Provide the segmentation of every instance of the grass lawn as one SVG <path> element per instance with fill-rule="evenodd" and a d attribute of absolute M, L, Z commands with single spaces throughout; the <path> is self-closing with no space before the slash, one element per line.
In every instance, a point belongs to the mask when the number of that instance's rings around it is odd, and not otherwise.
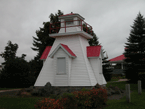
<path fill-rule="evenodd" d="M 20 97 L 10 97 L 2 96 L 4 97 L 0 97 L 0 109 L 35 109 L 35 107 L 34 106 L 37 101 L 38 100 L 42 98 L 43 97 L 22 97 L 24 98 Z"/>
<path fill-rule="evenodd" d="M 145 98 L 145 89 L 141 95 L 140 94 L 139 96 L 137 91 L 132 92 L 131 95 L 131 103 L 127 103 L 126 101 L 126 97 L 123 98 L 119 100 L 108 100 L 107 103 L 108 106 L 103 109 L 145 109 L 145 100 L 144 102 Z"/>
<path fill-rule="evenodd" d="M 126 100 L 126 96 L 119 100 L 108 100 L 107 103 L 108 106 L 103 109 L 135 109 L 139 108 L 140 109 L 144 109 L 145 107 L 145 100 L 144 102 L 145 98 L 145 89 L 142 90 L 142 94 L 140 96 L 138 93 L 138 88 L 137 84 L 130 84 L 130 90 L 134 92 L 131 93 L 131 103 L 127 103 Z M 119 82 L 111 83 L 108 82 L 107 86 L 106 84 L 107 88 L 109 85 L 116 86 L 124 90 L 125 90 L 125 84 L 129 84 L 126 82 Z"/>
<path fill-rule="evenodd" d="M 119 100 L 108 100 L 107 102 L 107 106 L 103 109 L 144 109 L 145 107 L 145 102 L 144 104 L 145 96 L 145 90 L 141 91 L 144 92 L 140 95 L 138 95 L 138 89 L 137 84 L 130 84 L 130 88 L 132 92 L 133 91 L 131 94 L 131 103 L 127 103 L 126 101 L 126 97 L 123 98 Z M 2 96 L 4 97 L 0 97 L 0 109 L 35 109 L 34 106 L 35 105 L 37 100 L 44 98 L 42 97 L 22 97 L 24 98 L 20 97 L 14 97 Z M 125 90 L 125 84 L 129 84 L 126 82 L 116 82 L 114 83 L 108 82 L 106 86 L 108 87 L 109 85 L 116 86 L 124 90 Z"/>

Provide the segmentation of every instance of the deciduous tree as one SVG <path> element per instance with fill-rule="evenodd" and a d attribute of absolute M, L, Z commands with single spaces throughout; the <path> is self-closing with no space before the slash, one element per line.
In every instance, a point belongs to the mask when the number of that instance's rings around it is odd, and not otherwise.
<path fill-rule="evenodd" d="M 34 84 L 35 79 L 33 75 L 30 72 L 29 74 L 30 70 L 30 67 L 28 63 L 25 59 L 25 53 L 24 55 L 23 53 L 21 57 L 16 56 L 17 48 L 18 50 L 18 45 L 16 44 L 14 44 L 10 41 L 8 41 L 6 48 L 5 46 L 5 50 L 1 55 L 1 57 L 4 58 L 5 62 L 4 63 L 4 67 L 1 72 L 0 77 L 0 87 L 29 87 L 29 86 Z"/>

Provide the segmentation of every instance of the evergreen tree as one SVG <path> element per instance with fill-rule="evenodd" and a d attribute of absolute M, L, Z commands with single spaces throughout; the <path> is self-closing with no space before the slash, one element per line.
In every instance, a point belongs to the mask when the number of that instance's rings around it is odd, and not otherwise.
<path fill-rule="evenodd" d="M 126 58 L 125 60 L 126 66 L 124 72 L 126 74 L 126 78 L 130 79 L 135 82 L 136 81 L 138 80 L 138 76 L 139 72 L 145 72 L 145 66 L 144 68 L 145 64 L 145 21 L 142 15 L 139 13 L 134 21 L 133 26 L 131 26 L 132 28 L 130 32 L 130 35 L 128 39 L 127 37 L 127 42 L 125 47 L 126 47 L 124 54 L 125 58 Z"/>
<path fill-rule="evenodd" d="M 98 42 L 98 38 L 94 32 L 93 33 L 93 38 L 88 40 L 89 45 L 91 46 L 95 46 L 100 45 L 99 40 Z"/>
<path fill-rule="evenodd" d="M 30 60 L 29 63 L 31 67 L 31 70 L 30 71 L 35 74 L 36 79 L 39 74 L 42 67 L 43 63 L 40 59 L 41 56 L 47 45 L 48 46 L 52 46 L 55 40 L 55 38 L 53 38 L 49 37 L 50 27 L 50 23 L 56 23 L 57 24 L 53 25 L 53 28 L 60 27 L 60 22 L 59 24 L 58 16 L 63 15 L 63 11 L 62 13 L 59 9 L 56 15 L 55 13 L 55 15 L 51 13 L 49 17 L 50 18 L 50 22 L 49 21 L 47 22 L 43 22 L 43 26 L 44 24 L 43 28 L 40 28 L 40 30 L 36 30 L 36 37 L 33 37 L 33 46 L 35 47 L 32 47 L 32 50 L 37 51 L 37 55 L 33 58 L 35 59 Z M 51 33 L 56 33 L 53 31 L 51 31 Z"/>
<path fill-rule="evenodd" d="M 41 59 L 40 58 L 43 52 L 47 45 L 48 46 L 52 46 L 54 41 L 55 41 L 55 38 L 53 38 L 49 37 L 49 33 L 50 31 L 49 26 L 50 28 L 50 23 L 51 21 L 51 23 L 56 23 L 56 24 L 55 24 L 53 28 L 58 27 L 61 25 L 58 23 L 57 25 L 57 21 L 58 22 L 60 21 L 58 20 L 58 16 L 63 15 L 63 13 L 59 10 L 58 9 L 58 13 L 54 15 L 54 14 L 51 13 L 49 17 L 49 19 L 50 17 L 50 22 L 48 20 L 48 22 L 43 22 L 43 26 L 44 24 L 43 28 L 40 28 L 40 30 L 36 30 L 36 36 L 38 37 L 33 37 L 33 46 L 35 47 L 32 47 L 33 50 L 38 52 L 37 56 L 36 57 L 37 59 Z"/>
<path fill-rule="evenodd" d="M 104 59 L 102 59 L 102 63 L 103 73 L 104 76 L 106 81 L 110 81 L 112 76 L 111 72 L 114 70 L 111 68 L 111 64 L 109 63 L 110 61 L 108 59 L 107 53 L 105 57 L 104 55 Z M 105 52 L 103 48 L 103 54 L 105 54 L 106 50 Z"/>
<path fill-rule="evenodd" d="M 95 46 L 100 45 L 99 40 L 98 42 L 98 38 L 92 29 L 91 31 L 91 28 L 87 27 L 86 24 L 83 24 L 83 31 L 84 31 L 93 36 L 93 38 L 92 39 L 88 39 L 88 42 L 90 46 Z"/>

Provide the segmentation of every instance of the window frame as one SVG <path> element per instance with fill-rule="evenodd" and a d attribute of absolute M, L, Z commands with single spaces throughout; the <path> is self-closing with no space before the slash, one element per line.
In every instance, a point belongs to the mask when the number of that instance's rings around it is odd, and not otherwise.
<path fill-rule="evenodd" d="M 65 19 L 66 25 L 66 26 L 70 26 L 74 25 L 73 19 L 72 18 L 70 19 Z"/>

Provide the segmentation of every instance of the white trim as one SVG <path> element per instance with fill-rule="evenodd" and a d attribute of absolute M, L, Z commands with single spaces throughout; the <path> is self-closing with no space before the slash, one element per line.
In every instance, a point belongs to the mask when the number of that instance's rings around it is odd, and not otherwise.
<path fill-rule="evenodd" d="M 99 57 L 89 57 L 87 58 L 91 59 L 94 58 L 92 59 L 97 59 Z"/>
<path fill-rule="evenodd" d="M 73 58 L 75 58 L 75 56 L 72 56 L 60 43 L 49 56 L 51 58 L 53 58 L 54 54 L 60 49 L 58 48 L 62 48 L 67 55 Z"/>
<path fill-rule="evenodd" d="M 101 45 L 101 49 L 100 53 L 102 57 L 103 60 L 104 58 L 104 56 L 103 52 L 102 47 Z"/>
<path fill-rule="evenodd" d="M 83 51 L 83 56 L 85 61 L 86 67 L 88 74 L 90 82 L 91 87 L 93 83 L 92 84 L 91 78 L 89 73 L 89 69 L 87 63 L 87 61 L 85 57 L 86 54 L 85 54 L 82 43 L 80 36 L 79 35 L 79 39 L 81 47 L 82 53 Z"/>
<path fill-rule="evenodd" d="M 77 17 L 83 20 L 84 20 L 86 19 L 81 16 L 81 15 L 73 13 L 73 15 L 66 15 L 58 17 L 59 19 L 63 19 L 71 17 Z"/>
<path fill-rule="evenodd" d="M 56 37 L 69 36 L 74 35 L 78 35 L 78 34 L 86 38 L 87 39 L 92 39 L 94 37 L 92 36 L 87 33 L 83 31 L 75 31 L 77 32 L 73 32 L 59 33 L 49 34 L 49 36 L 55 38 Z"/>

